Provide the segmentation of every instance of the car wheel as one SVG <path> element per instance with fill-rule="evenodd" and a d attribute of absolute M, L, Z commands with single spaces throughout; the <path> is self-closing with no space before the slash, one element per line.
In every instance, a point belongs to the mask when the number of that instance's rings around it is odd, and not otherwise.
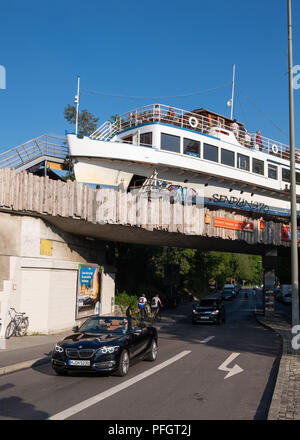
<path fill-rule="evenodd" d="M 153 361 L 152 362 L 156 360 L 157 356 L 158 349 L 156 341 L 153 339 L 151 344 L 150 351 L 146 356 L 144 359 L 144 360 L 151 361 Z"/>
<path fill-rule="evenodd" d="M 124 350 L 121 355 L 120 357 L 118 369 L 116 371 L 116 375 L 122 377 L 126 376 L 128 372 L 129 368 L 129 355 L 127 351 L 128 350 Z"/>

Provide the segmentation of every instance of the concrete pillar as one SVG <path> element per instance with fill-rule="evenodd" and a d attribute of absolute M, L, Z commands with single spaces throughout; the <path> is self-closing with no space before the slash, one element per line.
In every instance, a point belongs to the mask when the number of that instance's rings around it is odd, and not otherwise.
<path fill-rule="evenodd" d="M 264 280 L 263 296 L 263 300 L 264 316 L 273 316 L 275 312 L 275 299 L 274 295 L 275 281 L 275 271 L 277 260 L 277 252 L 276 248 L 271 250 L 266 250 L 265 255 L 263 256 Z"/>

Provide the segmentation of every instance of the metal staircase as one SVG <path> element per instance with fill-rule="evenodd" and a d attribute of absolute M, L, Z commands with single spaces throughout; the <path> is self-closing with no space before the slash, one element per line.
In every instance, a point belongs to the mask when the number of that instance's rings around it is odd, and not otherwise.
<path fill-rule="evenodd" d="M 106 121 L 94 132 L 90 135 L 90 138 L 93 139 L 102 140 L 106 141 L 110 139 L 119 131 L 120 131 L 120 125 L 118 121 L 117 121 L 113 123 L 109 121 Z"/>
<path fill-rule="evenodd" d="M 0 154 L 0 168 L 12 168 L 18 171 L 23 171 L 41 162 L 49 160 L 58 163 L 64 163 L 65 160 L 69 153 L 68 147 L 64 138 L 55 137 L 53 136 L 43 135 Z"/>

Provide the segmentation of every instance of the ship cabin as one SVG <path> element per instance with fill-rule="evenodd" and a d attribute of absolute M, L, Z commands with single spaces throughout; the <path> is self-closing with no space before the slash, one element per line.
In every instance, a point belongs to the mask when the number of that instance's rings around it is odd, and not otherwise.
<path fill-rule="evenodd" d="M 107 121 L 90 136 L 91 139 L 114 142 L 149 148 L 178 155 L 178 167 L 184 167 L 183 159 L 188 157 L 200 160 L 202 165 L 195 165 L 195 169 L 203 167 L 203 161 L 207 162 L 207 171 L 211 170 L 215 175 L 234 176 L 235 170 L 237 178 L 243 180 L 240 170 L 244 172 L 245 180 L 254 182 L 257 176 L 260 180 L 262 185 L 282 191 L 287 189 L 290 181 L 290 151 L 288 146 L 280 142 L 262 136 L 259 130 L 253 133 L 247 131 L 242 123 L 203 108 L 188 111 L 160 104 L 152 104 L 121 115 L 116 116 L 114 123 Z M 296 149 L 296 176 L 297 184 L 300 185 L 300 150 Z M 218 165 L 219 172 L 213 165 Z M 177 160 L 173 156 L 172 163 Z M 300 187 L 296 193 L 300 194 Z"/>

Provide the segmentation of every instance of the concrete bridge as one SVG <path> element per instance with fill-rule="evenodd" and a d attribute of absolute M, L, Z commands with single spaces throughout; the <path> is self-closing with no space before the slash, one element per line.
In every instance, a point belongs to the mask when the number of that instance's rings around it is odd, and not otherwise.
<path fill-rule="evenodd" d="M 26 172 L 16 173 L 13 169 L 0 169 L 0 211 L 14 214 L 35 216 L 43 219 L 63 231 L 80 236 L 112 241 L 183 247 L 264 255 L 266 249 L 276 249 L 279 254 L 285 255 L 289 253 L 290 242 L 283 235 L 283 228 L 287 228 L 286 220 L 263 219 L 262 214 L 243 213 L 233 209 L 220 209 L 204 206 L 201 198 L 197 204 L 170 203 L 168 199 L 159 196 L 150 197 L 146 194 L 134 193 L 112 189 L 101 189 L 95 190 L 84 184 L 70 181 L 65 182 L 37 176 Z"/>
<path fill-rule="evenodd" d="M 250 214 L 204 206 L 201 198 L 194 204 L 171 203 L 167 198 L 146 193 L 141 194 L 113 189 L 93 189 L 86 185 L 77 182 L 53 180 L 46 176 L 39 177 L 25 171 L 18 173 L 14 169 L 0 169 L 0 314 L 5 328 L 9 320 L 8 309 L 13 307 L 28 314 L 30 321 L 29 332 L 49 333 L 71 327 L 90 313 L 114 314 L 115 270 L 106 258 L 106 242 L 111 241 L 194 248 L 275 256 L 290 254 L 289 242 L 282 232 L 287 230 L 284 221 L 261 217 L 261 214 Z M 82 288 L 80 284 L 81 270 L 85 267 L 98 271 L 101 276 L 99 283 L 100 307 L 81 312 L 79 304 Z"/>

